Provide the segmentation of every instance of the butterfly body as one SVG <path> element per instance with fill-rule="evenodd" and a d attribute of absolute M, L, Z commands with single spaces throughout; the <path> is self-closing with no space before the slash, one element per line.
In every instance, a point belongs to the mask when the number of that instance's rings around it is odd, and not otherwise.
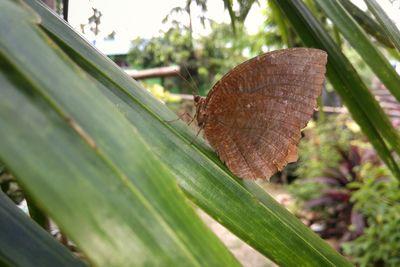
<path fill-rule="evenodd" d="M 237 66 L 216 83 L 206 98 L 195 96 L 196 116 L 200 128 L 204 129 L 204 135 L 210 144 L 216 151 L 220 158 L 234 174 L 242 178 L 253 179 L 261 178 L 268 179 L 276 172 L 282 170 L 286 164 L 297 160 L 297 145 L 301 136 L 301 129 L 305 127 L 312 115 L 325 78 L 325 66 L 327 59 L 326 53 L 318 49 L 304 48 L 293 48 L 270 52 L 249 60 Z"/>
<path fill-rule="evenodd" d="M 206 115 L 207 117 L 206 110 L 206 99 L 207 98 L 196 95 L 195 97 L 194 95 L 194 102 L 196 109 L 196 118 L 199 128 L 201 129 L 203 128 L 206 121 Z"/>

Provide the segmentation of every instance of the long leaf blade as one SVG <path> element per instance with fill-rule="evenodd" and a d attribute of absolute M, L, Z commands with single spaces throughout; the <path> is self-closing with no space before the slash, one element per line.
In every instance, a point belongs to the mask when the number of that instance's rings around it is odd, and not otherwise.
<path fill-rule="evenodd" d="M 64 54 L 37 26 L 37 19 L 34 14 L 30 15 L 14 3 L 3 1 L 0 8 L 2 29 L 0 33 L 0 79 L 2 94 L 0 101 L 0 134 L 3 138 L 0 144 L 0 156 L 32 198 L 47 212 L 87 256 L 91 263 L 97 266 L 179 265 L 194 266 L 208 265 L 237 266 L 237 262 L 221 243 L 197 217 L 195 213 L 185 202 L 169 171 L 152 155 L 135 129 L 115 107 L 98 90 L 95 83 Z"/>
<path fill-rule="evenodd" d="M 389 48 L 393 48 L 394 46 L 392 42 L 388 36 L 384 32 L 383 28 L 373 19 L 363 11 L 360 9 L 349 0 L 340 0 L 340 2 L 347 11 L 357 22 L 366 32 L 378 40 L 382 44 Z"/>
<path fill-rule="evenodd" d="M 275 2 L 286 15 L 295 29 L 306 45 L 322 49 L 328 52 L 328 65 L 327 74 L 330 81 L 348 108 L 354 119 L 359 125 L 377 151 L 381 158 L 386 164 L 397 178 L 400 179 L 400 171 L 396 161 L 394 159 L 389 148 L 386 144 L 387 141 L 398 152 L 400 147 L 398 134 L 391 124 L 388 118 L 370 92 L 363 83 L 350 63 L 333 41 L 319 22 L 314 17 L 304 4 L 298 0 L 291 1 L 287 0 L 278 1 L 274 0 Z"/>
<path fill-rule="evenodd" d="M 369 10 L 373 13 L 375 17 L 379 22 L 387 35 L 392 41 L 399 52 L 400 52 L 400 32 L 399 30 L 394 23 L 387 15 L 378 3 L 374 0 L 364 0 L 367 5 Z"/>
<path fill-rule="evenodd" d="M 24 267 L 49 266 L 81 267 L 86 266 L 83 262 L 79 260 L 57 241 L 37 225 L 27 216 L 20 211 L 12 201 L 0 190 L 0 231 L 1 235 L 0 242 L 0 266 L 19 266 Z"/>
<path fill-rule="evenodd" d="M 399 87 L 400 83 L 400 77 L 395 70 L 382 54 L 370 40 L 363 30 L 352 18 L 338 1 L 333 1 L 315 0 L 349 42 L 357 51 L 364 60 L 385 85 L 396 99 L 400 102 L 400 91 Z"/>
<path fill-rule="evenodd" d="M 190 143 L 195 137 L 182 122 L 170 123 L 166 122 L 176 117 L 172 112 L 149 95 L 135 82 L 110 63 L 108 59 L 98 53 L 60 21 L 56 19 L 34 1 L 28 1 L 31 6 L 40 14 L 43 20 L 42 25 L 63 50 L 93 78 L 104 86 L 97 86 L 137 128 L 147 143 L 165 164 L 176 174 L 179 184 L 192 200 L 229 229 L 262 253 L 283 266 L 313 265 L 318 266 L 349 266 L 348 262 L 264 192 L 256 184 L 238 180 L 232 176 L 216 157 L 200 139 L 196 139 L 195 146 Z"/>

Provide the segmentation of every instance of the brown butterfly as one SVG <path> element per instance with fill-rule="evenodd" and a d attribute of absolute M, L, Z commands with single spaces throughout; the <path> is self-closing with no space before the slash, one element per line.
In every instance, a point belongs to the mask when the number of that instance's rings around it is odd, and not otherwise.
<path fill-rule="evenodd" d="M 325 77 L 327 54 L 321 50 L 309 48 L 291 48 L 266 53 L 249 60 L 239 65 L 226 74 L 220 81 L 216 83 L 206 97 L 195 96 L 196 116 L 199 127 L 204 130 L 204 135 L 221 159 L 235 175 L 242 178 L 251 179 L 263 178 L 268 179 L 275 173 L 281 170 L 290 162 L 297 161 L 297 148 L 301 135 L 301 129 L 305 127 L 312 115 L 316 104 L 316 99 L 320 94 Z"/>

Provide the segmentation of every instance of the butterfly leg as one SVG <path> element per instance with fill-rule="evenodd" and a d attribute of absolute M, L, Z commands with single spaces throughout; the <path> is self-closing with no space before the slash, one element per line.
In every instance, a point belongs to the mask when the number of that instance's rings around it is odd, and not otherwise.
<path fill-rule="evenodd" d="M 191 119 L 189 123 L 189 126 L 191 122 L 192 123 L 194 119 L 189 113 L 185 112 L 182 114 L 178 115 L 178 118 L 171 120 L 164 120 L 164 122 L 171 123 L 179 120 L 183 120 L 183 118 L 185 115 L 189 117 Z"/>
<path fill-rule="evenodd" d="M 197 139 L 199 135 L 202 130 L 202 128 L 200 128 L 197 133 L 195 137 L 191 140 L 190 145 L 193 145 L 195 140 Z"/>
<path fill-rule="evenodd" d="M 191 117 L 190 114 L 187 113 L 187 114 L 191 119 L 188 124 L 188 127 L 192 122 L 193 124 L 193 122 L 196 118 L 197 114 L 196 112 L 195 116 Z"/>

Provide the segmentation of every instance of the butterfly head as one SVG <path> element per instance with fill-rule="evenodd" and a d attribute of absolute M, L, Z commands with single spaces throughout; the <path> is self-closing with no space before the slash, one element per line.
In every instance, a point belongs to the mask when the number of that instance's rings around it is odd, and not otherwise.
<path fill-rule="evenodd" d="M 195 95 L 194 98 L 194 104 L 196 108 L 196 117 L 198 125 L 201 128 L 203 128 L 206 120 L 206 115 L 205 102 L 206 98 L 198 95 Z"/>
<path fill-rule="evenodd" d="M 199 102 L 203 101 L 201 100 L 205 98 L 198 95 L 194 95 L 194 104 L 196 107 L 199 103 Z"/>

